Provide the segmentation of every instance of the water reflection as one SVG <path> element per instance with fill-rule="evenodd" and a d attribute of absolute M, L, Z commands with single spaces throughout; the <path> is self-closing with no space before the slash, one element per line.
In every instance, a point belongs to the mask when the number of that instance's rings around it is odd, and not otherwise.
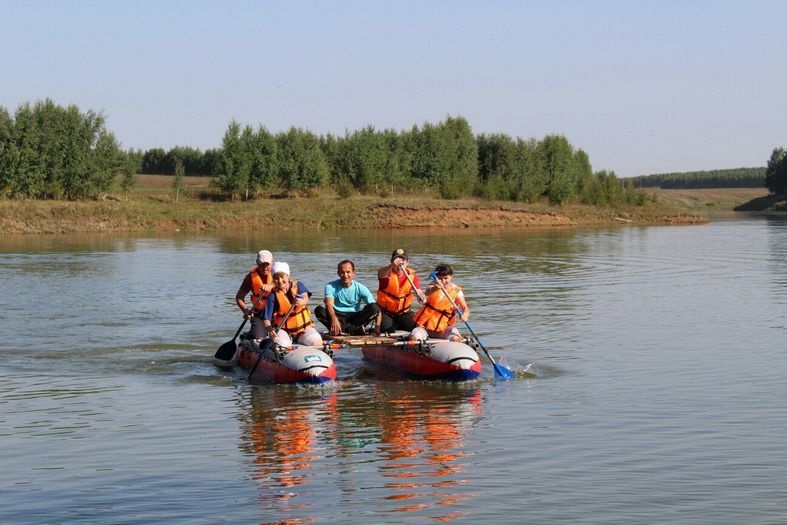
<path fill-rule="evenodd" d="M 465 514 L 456 507 L 474 494 L 463 487 L 469 482 L 465 476 L 465 441 L 472 426 L 482 415 L 481 388 L 476 385 L 429 382 L 350 382 L 334 391 L 278 386 L 249 389 L 248 405 L 243 408 L 240 417 L 242 434 L 241 451 L 251 457 L 252 479 L 257 483 L 259 511 L 264 523 L 276 516 L 276 523 L 314 523 L 324 511 L 326 498 L 349 505 L 360 497 L 377 501 L 371 506 L 383 516 L 392 513 L 407 513 L 417 517 L 427 516 L 434 521 L 452 521 Z M 370 492 L 370 476 L 381 478 Z M 325 495 L 332 490 L 340 491 L 333 496 Z"/>
<path fill-rule="evenodd" d="M 242 451 L 252 457 L 253 472 L 252 479 L 258 483 L 260 511 L 261 516 L 276 516 L 275 523 L 305 524 L 314 522 L 314 510 L 307 494 L 309 481 L 313 477 L 312 466 L 320 457 L 317 452 L 317 432 L 326 421 L 335 421 L 336 403 L 336 393 L 329 393 L 326 397 L 302 394 L 301 389 L 289 387 L 272 387 L 268 388 L 250 388 L 248 414 L 241 416 L 242 428 Z M 285 521 L 280 520 L 281 516 L 288 516 Z M 320 414 L 328 414 L 327 418 Z"/>
<path fill-rule="evenodd" d="M 769 262 L 773 269 L 771 273 L 773 277 L 773 281 L 777 286 L 776 293 L 783 293 L 787 287 L 787 227 L 787 216 L 782 215 L 774 216 L 767 216 L 768 245 L 770 253 L 768 258 Z"/>
<path fill-rule="evenodd" d="M 375 395 L 381 401 L 379 410 L 368 414 L 380 431 L 380 447 L 382 462 L 378 469 L 386 481 L 384 486 L 388 494 L 383 497 L 389 503 L 396 503 L 384 511 L 390 513 L 405 513 L 438 509 L 440 514 L 431 516 L 434 521 L 453 521 L 466 513 L 452 508 L 469 497 L 470 493 L 456 490 L 468 482 L 463 476 L 464 440 L 474 421 L 481 415 L 482 409 L 480 388 L 467 389 L 454 385 L 444 388 L 401 389 L 392 396 L 389 385 L 377 384 Z"/>

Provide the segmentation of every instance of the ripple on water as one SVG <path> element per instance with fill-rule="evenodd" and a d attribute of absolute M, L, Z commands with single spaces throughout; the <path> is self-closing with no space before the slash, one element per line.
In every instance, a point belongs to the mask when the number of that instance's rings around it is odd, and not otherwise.
<path fill-rule="evenodd" d="M 467 294 L 473 328 L 495 359 L 518 373 L 514 381 L 496 381 L 488 359 L 481 380 L 457 384 L 405 380 L 371 370 L 356 351 L 336 352 L 339 382 L 314 388 L 246 384 L 244 371 L 215 368 L 210 358 L 239 325 L 232 297 L 254 251 L 270 244 L 267 235 L 112 240 L 55 247 L 60 240 L 7 244 L 0 260 L 3 283 L 0 310 L 7 336 L 0 338 L 0 485 L 5 489 L 0 523 L 52 523 L 381 522 L 420 523 L 427 521 L 569 523 L 783 523 L 787 459 L 778 447 L 787 431 L 783 375 L 787 304 L 787 223 L 762 219 L 681 228 L 620 228 L 604 230 L 468 234 L 379 232 L 353 235 L 296 234 L 277 240 L 275 252 L 316 292 L 311 305 L 319 303 L 322 284 L 335 275 L 327 263 L 351 255 L 360 269 L 358 279 L 373 287 L 376 269 L 394 246 L 406 245 L 419 272 L 447 259 Z M 37 304 L 8 300 L 20 296 L 47 297 L 54 268 L 64 267 L 57 280 L 60 311 L 43 321 Z M 186 275 L 183 260 L 200 260 Z"/>

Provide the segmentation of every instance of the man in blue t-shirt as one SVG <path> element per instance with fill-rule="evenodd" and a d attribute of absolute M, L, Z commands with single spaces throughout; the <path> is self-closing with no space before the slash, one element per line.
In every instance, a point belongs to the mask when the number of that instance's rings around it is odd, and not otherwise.
<path fill-rule="evenodd" d="M 367 333 L 365 326 L 374 320 L 375 326 L 379 326 L 379 308 L 374 297 L 368 288 L 361 283 L 353 281 L 356 272 L 354 263 L 349 260 L 344 260 L 338 264 L 337 273 L 339 279 L 329 282 L 325 287 L 324 302 L 326 306 L 317 306 L 314 312 L 317 319 L 328 328 L 331 335 L 347 334 L 352 335 L 361 335 Z"/>

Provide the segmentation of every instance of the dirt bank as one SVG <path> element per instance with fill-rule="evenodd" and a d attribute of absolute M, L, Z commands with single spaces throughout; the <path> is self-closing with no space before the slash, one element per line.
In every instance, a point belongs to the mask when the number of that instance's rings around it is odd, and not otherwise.
<path fill-rule="evenodd" d="M 363 214 L 363 221 L 372 224 L 377 228 L 434 228 L 438 227 L 459 228 L 476 228 L 510 226 L 515 227 L 548 226 L 573 226 L 577 223 L 564 214 L 553 212 L 537 212 L 525 210 L 514 210 L 499 208 L 476 209 L 457 207 L 423 207 L 401 206 L 390 204 L 381 204 L 368 208 Z"/>
<path fill-rule="evenodd" d="M 182 199 L 177 203 L 159 199 L 141 199 L 126 201 L 73 202 L 53 201 L 16 201 L 0 200 L 0 232 L 11 234 L 67 233 L 94 232 L 249 231 L 260 228 L 282 229 L 483 228 L 512 227 L 518 228 L 670 224 L 698 224 L 709 222 L 706 216 L 657 207 L 600 208 L 589 206 L 574 205 L 558 208 L 520 204 L 497 205 L 486 202 L 448 202 L 410 198 L 403 204 L 393 204 L 378 198 L 354 198 L 344 199 L 317 197 L 309 198 L 231 202 L 209 202 Z"/>

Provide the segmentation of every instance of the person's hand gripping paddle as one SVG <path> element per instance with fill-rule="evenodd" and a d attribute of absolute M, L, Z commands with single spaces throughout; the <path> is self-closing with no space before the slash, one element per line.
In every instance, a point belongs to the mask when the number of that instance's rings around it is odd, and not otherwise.
<path fill-rule="evenodd" d="M 269 337 L 269 338 L 264 347 L 265 348 L 260 349 L 259 355 L 253 366 L 250 371 L 247 377 L 247 382 L 251 378 L 263 356 L 273 342 L 275 338 Z M 297 300 L 291 304 L 291 305 L 282 320 L 276 328 L 276 331 L 284 325 L 297 304 Z M 300 294 L 296 294 L 296 299 L 299 299 L 302 297 Z"/>

